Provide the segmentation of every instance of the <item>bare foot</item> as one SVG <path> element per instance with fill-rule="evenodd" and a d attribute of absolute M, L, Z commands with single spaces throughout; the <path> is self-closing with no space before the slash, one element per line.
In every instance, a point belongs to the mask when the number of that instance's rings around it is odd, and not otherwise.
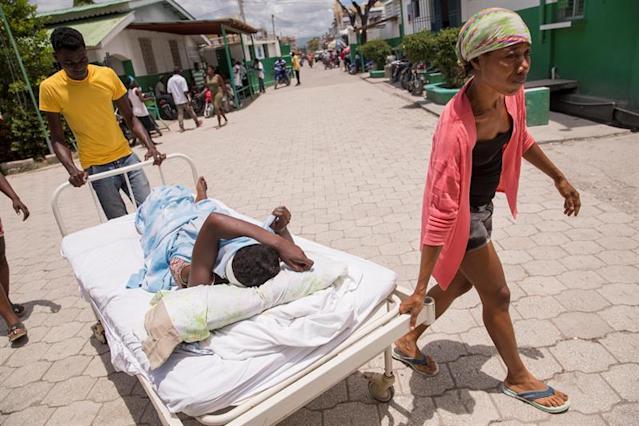
<path fill-rule="evenodd" d="M 517 393 L 533 391 L 544 391 L 548 386 L 530 374 L 526 379 L 514 381 L 507 378 L 504 381 L 504 385 L 513 391 Z M 533 400 L 537 403 L 549 407 L 558 407 L 563 405 L 568 400 L 568 396 L 562 392 L 556 390 L 554 394 L 548 397 Z"/>
<path fill-rule="evenodd" d="M 206 181 L 204 177 L 200 176 L 197 181 L 196 184 L 196 202 L 203 200 L 209 197 L 207 195 L 208 186 Z"/>

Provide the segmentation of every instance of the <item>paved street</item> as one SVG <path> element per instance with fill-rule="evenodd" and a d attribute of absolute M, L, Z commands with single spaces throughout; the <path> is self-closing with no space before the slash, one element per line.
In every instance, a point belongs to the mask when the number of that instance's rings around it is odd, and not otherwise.
<path fill-rule="evenodd" d="M 537 376 L 570 395 L 573 408 L 566 414 L 550 416 L 499 393 L 496 387 L 506 372 L 482 324 L 481 305 L 474 290 L 466 294 L 425 335 L 421 344 L 441 365 L 437 378 L 425 379 L 396 363 L 396 395 L 390 404 L 376 404 L 369 396 L 363 371 L 380 371 L 383 364 L 380 356 L 285 421 L 285 425 L 463 425 L 501 424 L 636 425 L 639 412 L 639 219 L 636 209 L 638 176 L 636 167 L 637 135 L 543 146 L 582 191 L 583 211 L 578 218 L 566 218 L 552 182 L 526 164 L 523 168 L 517 222 L 510 218 L 503 195 L 496 198 L 494 236 L 512 292 L 511 312 L 524 360 Z M 210 194 L 246 214 L 262 217 L 277 205 L 286 204 L 293 212 L 292 229 L 294 233 L 363 257 L 397 271 L 401 284 L 411 287 L 418 271 L 421 201 L 430 143 L 436 119 L 425 111 L 364 81 L 339 71 L 302 68 L 303 86 L 271 90 L 244 110 L 229 115 L 230 125 L 218 130 L 210 118 L 203 128 L 180 134 L 173 131 L 160 139 L 163 152 L 184 152 L 196 160 L 200 173 L 208 178 Z M 80 296 L 72 271 L 59 252 L 60 237 L 48 203 L 54 188 L 68 177 L 60 165 L 8 178 L 33 214 L 27 223 L 19 223 L 4 196 L 0 202 L 10 264 L 13 301 L 26 303 L 30 342 L 18 350 L 7 345 L 6 327 L 0 325 L 0 425 L 90 425 L 160 424 L 153 408 L 136 379 L 112 370 L 108 348 L 91 339 L 92 311 Z M 64 198 L 64 210 L 76 226 L 88 226 L 96 219 L 87 189 L 70 191 Z M 188 172 L 167 166 L 167 174 L 172 182 L 189 183 Z"/>

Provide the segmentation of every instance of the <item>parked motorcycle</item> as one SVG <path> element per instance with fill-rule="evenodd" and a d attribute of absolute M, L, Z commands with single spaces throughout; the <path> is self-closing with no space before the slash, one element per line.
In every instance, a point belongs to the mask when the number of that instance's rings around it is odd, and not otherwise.
<path fill-rule="evenodd" d="M 169 101 L 166 96 L 162 96 L 157 100 L 160 116 L 163 120 L 177 120 L 177 110 L 173 103 Z"/>
<path fill-rule="evenodd" d="M 283 84 L 287 86 L 290 86 L 291 82 L 290 75 L 289 77 L 288 69 L 285 67 L 279 67 L 279 66 L 275 68 L 275 85 L 274 90 L 278 89 L 278 85 L 282 85 Z"/>

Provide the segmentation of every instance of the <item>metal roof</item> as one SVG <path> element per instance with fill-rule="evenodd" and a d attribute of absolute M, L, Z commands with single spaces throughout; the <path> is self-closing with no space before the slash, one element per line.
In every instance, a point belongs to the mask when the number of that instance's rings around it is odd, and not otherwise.
<path fill-rule="evenodd" d="M 129 29 L 134 29 L 161 32 L 184 35 L 217 35 L 222 34 L 222 26 L 230 33 L 249 33 L 247 34 L 257 33 L 257 29 L 241 21 L 230 18 L 225 19 L 211 20 L 176 21 L 172 22 L 140 23 L 134 23 L 128 26 Z"/>
<path fill-rule="evenodd" d="M 73 22 L 62 22 L 57 25 L 47 28 L 49 36 L 56 27 L 67 26 L 76 29 L 82 34 L 87 48 L 99 48 L 103 42 L 106 42 L 126 28 L 134 20 L 134 12 L 112 15 L 89 19 L 85 19 Z"/>

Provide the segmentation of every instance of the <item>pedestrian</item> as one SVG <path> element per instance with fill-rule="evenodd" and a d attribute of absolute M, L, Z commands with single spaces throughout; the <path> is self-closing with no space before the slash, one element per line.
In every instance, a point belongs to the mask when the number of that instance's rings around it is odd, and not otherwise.
<path fill-rule="evenodd" d="M 567 395 L 544 384 L 526 368 L 519 354 L 509 310 L 510 293 L 499 257 L 491 240 L 493 205 L 492 200 L 496 191 L 504 191 L 513 216 L 517 213 L 516 202 L 522 157 L 552 179 L 563 201 L 565 216 L 576 216 L 580 209 L 580 196 L 563 174 L 546 156 L 527 130 L 525 100 L 523 87 L 530 65 L 531 38 L 528 28 L 516 12 L 499 8 L 491 8 L 479 12 L 470 18 L 460 31 L 457 43 L 457 56 L 472 77 L 444 109 L 434 135 L 424 195 L 419 277 L 413 294 L 402 302 L 399 312 L 411 314 L 411 331 L 397 341 L 392 355 L 422 375 L 431 376 L 437 373 L 437 365 L 431 357 L 423 354 L 417 347 L 417 340 L 427 327 L 413 328 L 426 296 L 434 298 L 437 317 L 441 316 L 455 299 L 474 287 L 482 303 L 484 324 L 507 368 L 507 375 L 500 387 L 504 393 L 527 403 L 542 411 L 556 413 L 566 411 L 570 404 Z M 437 285 L 426 291 L 431 274 L 437 281 Z"/>
<path fill-rule="evenodd" d="M 161 136 L 161 132 L 157 127 L 155 123 L 152 119 L 144 102 L 148 99 L 141 90 L 138 83 L 133 77 L 129 77 L 129 84 L 128 97 L 132 107 L 133 113 L 143 125 L 151 141 L 156 145 L 159 144 L 151 139 L 151 132 L 157 132 Z"/>
<path fill-rule="evenodd" d="M 259 92 L 261 93 L 265 93 L 265 87 L 264 80 L 265 76 L 264 71 L 264 67 L 261 61 L 257 58 L 255 58 L 254 63 L 254 68 L 257 72 L 259 87 Z"/>
<path fill-rule="evenodd" d="M 24 315 L 26 309 L 23 305 L 11 302 L 10 295 L 10 276 L 9 265 L 6 258 L 6 250 L 3 226 L 0 219 L 0 315 L 4 320 L 7 326 L 7 335 L 10 343 L 19 343 L 25 339 L 27 335 L 27 330 L 24 324 L 20 321 L 20 317 Z M 0 191 L 4 193 L 12 202 L 12 206 L 17 215 L 22 214 L 22 220 L 25 221 L 30 215 L 28 208 L 20 199 L 4 176 L 0 172 Z"/>
<path fill-rule="evenodd" d="M 297 86 L 301 84 L 300 79 L 300 61 L 299 56 L 294 53 L 296 52 L 292 52 L 292 66 L 295 73 L 296 79 L 297 81 L 296 86 Z"/>
<path fill-rule="evenodd" d="M 218 128 L 222 127 L 221 118 L 224 118 L 225 124 L 229 122 L 226 116 L 222 105 L 224 96 L 228 97 L 227 86 L 223 78 L 212 65 L 207 65 L 206 85 L 211 94 L 214 107 L 218 122 Z"/>
<path fill-rule="evenodd" d="M 194 68 L 191 72 L 193 79 L 195 88 L 198 92 L 202 90 L 204 88 L 205 84 L 205 74 L 204 70 L 200 68 L 200 64 L 197 62 L 194 63 Z"/>
<path fill-rule="evenodd" d="M 242 87 L 242 82 L 243 78 L 242 73 L 242 68 L 241 64 L 239 60 L 236 60 L 234 66 L 233 70 L 234 78 L 234 84 L 236 88 L 236 90 L 240 90 Z"/>
<path fill-rule="evenodd" d="M 168 81 L 167 86 L 167 90 L 172 96 L 178 112 L 178 119 L 180 131 L 184 132 L 183 116 L 185 111 L 194 121 L 196 127 L 200 127 L 203 124 L 198 119 L 192 107 L 188 86 L 185 78 L 181 74 L 181 68 L 176 66 L 174 73 Z"/>
<path fill-rule="evenodd" d="M 70 27 L 58 27 L 51 33 L 51 42 L 55 58 L 62 69 L 42 82 L 40 86 L 40 109 L 46 113 L 53 148 L 57 157 L 70 175 L 69 182 L 77 188 L 86 183 L 89 175 L 139 163 L 139 159 L 132 151 L 117 122 L 114 111 L 114 103 L 131 131 L 147 148 L 145 159 L 153 158 L 154 164 L 159 165 L 165 157 L 155 148 L 141 122 L 134 116 L 125 87 L 111 68 L 89 64 L 84 40 L 81 33 Z M 128 186 L 122 175 L 91 182 L 108 220 L 128 214 L 120 194 L 121 189 L 129 198 L 133 197 L 138 205 L 142 204 L 150 192 L 149 183 L 142 169 L 127 173 L 133 194 L 129 194 Z M 61 119 L 62 114 L 76 138 L 81 169 L 74 164 L 71 150 L 66 143 Z"/>

